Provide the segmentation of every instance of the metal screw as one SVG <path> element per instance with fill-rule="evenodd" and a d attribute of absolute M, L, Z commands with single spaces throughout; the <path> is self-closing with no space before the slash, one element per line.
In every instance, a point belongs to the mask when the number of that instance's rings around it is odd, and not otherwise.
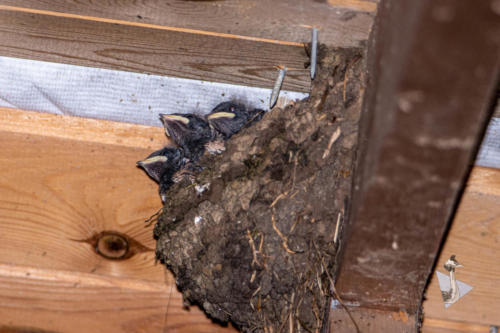
<path fill-rule="evenodd" d="M 312 30 L 312 35 L 311 52 L 311 56 L 310 75 L 312 81 L 315 77 L 316 71 L 317 53 L 318 33 L 318 29 L 313 27 Z"/>
<path fill-rule="evenodd" d="M 270 99 L 270 103 L 269 106 L 271 110 L 275 105 L 277 101 L 285 75 L 287 70 L 286 66 L 280 66 L 280 71 L 278 76 L 275 82 Z"/>

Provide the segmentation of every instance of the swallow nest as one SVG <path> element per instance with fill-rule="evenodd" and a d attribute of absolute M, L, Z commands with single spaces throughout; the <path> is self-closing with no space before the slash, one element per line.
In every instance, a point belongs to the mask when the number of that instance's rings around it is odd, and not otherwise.
<path fill-rule="evenodd" d="M 199 162 L 202 169 L 195 177 L 195 182 L 180 182 L 170 188 L 167 201 L 157 219 L 153 234 L 157 240 L 156 255 L 175 275 L 177 285 L 187 302 L 198 305 L 212 318 L 222 323 L 230 321 L 239 329 L 246 332 L 274 332 L 289 331 L 316 332 L 322 327 L 331 297 L 335 297 L 333 285 L 336 268 L 336 254 L 342 243 L 342 231 L 352 184 L 352 173 L 356 151 L 364 78 L 364 63 L 360 49 L 330 49 L 320 46 L 318 72 L 309 98 L 282 109 L 275 108 L 254 125 L 241 131 L 226 142 L 226 151 L 219 155 L 205 154 Z"/>

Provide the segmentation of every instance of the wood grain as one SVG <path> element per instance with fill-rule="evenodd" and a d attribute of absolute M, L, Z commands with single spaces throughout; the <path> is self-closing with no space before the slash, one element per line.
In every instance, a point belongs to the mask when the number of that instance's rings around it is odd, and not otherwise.
<path fill-rule="evenodd" d="M 159 134 L 152 143 L 146 127 L 119 123 L 7 110 L 0 110 L 0 142 L 0 260 L 0 329 L 13 331 L 41 329 L 54 332 L 231 332 L 231 328 L 225 329 L 213 323 L 196 307 L 184 311 L 181 296 L 170 273 L 166 274 L 162 265 L 154 263 L 152 227 L 145 228 L 144 219 L 153 214 L 161 205 L 157 192 L 157 185 L 135 166 L 135 162 L 161 146 Z M 125 260 L 117 261 L 106 259 L 97 254 L 91 245 L 82 241 L 103 230 L 119 231 L 148 248 Z M 140 138 L 142 134 L 147 135 L 147 142 Z"/>
<path fill-rule="evenodd" d="M 162 283 L 153 283 L 114 277 L 105 277 L 93 274 L 57 271 L 0 264 L 0 327 L 11 327 L 12 331 L 16 332 L 15 328 L 30 328 L 29 332 L 42 329 L 52 332 L 159 332 L 172 332 L 193 333 L 197 332 L 218 333 L 235 332 L 230 328 L 225 328 L 213 323 L 198 309 L 193 307 L 188 311 L 183 308 L 181 295 L 173 288 Z"/>
<path fill-rule="evenodd" d="M 330 313 L 329 322 L 329 332 L 356 333 L 360 332 L 367 333 L 394 332 L 399 332 L 412 333 L 416 332 L 416 319 L 414 315 L 410 315 L 403 311 L 384 311 L 379 309 L 367 308 L 356 306 L 349 308 L 351 318 L 342 306 L 336 305 Z M 359 329 L 358 331 L 353 323 L 353 319 Z"/>
<path fill-rule="evenodd" d="M 447 320 L 467 322 L 482 325 L 500 325 L 500 318 L 498 310 L 500 302 L 500 265 L 500 170 L 475 167 L 469 180 L 467 188 L 462 198 L 456 215 L 446 240 L 436 267 L 438 271 L 445 273 L 443 265 L 452 254 L 456 254 L 457 260 L 465 267 L 457 269 L 456 279 L 473 286 L 473 289 L 456 303 L 445 309 L 438 283 L 434 272 L 426 293 L 427 299 L 424 303 L 424 312 L 427 317 L 438 320 Z"/>
<path fill-rule="evenodd" d="M 38 268 L 65 270 L 141 279 L 160 282 L 164 280 L 161 265 L 154 266 L 154 242 L 151 228 L 145 228 L 144 220 L 158 210 L 161 204 L 157 191 L 157 185 L 136 167 L 136 162 L 149 154 L 152 149 L 131 148 L 20 133 L 0 131 L 0 220 L 0 263 L 23 265 Z M 139 253 L 124 261 L 113 261 L 105 259 L 96 253 L 90 244 L 83 241 L 104 230 L 117 231 L 127 235 L 151 250 Z"/>
<path fill-rule="evenodd" d="M 488 325 L 482 325 L 464 322 L 453 321 L 436 319 L 428 318 L 424 318 L 422 333 L 466 333 L 489 333 L 490 331 Z"/>
<path fill-rule="evenodd" d="M 116 145 L 151 150 L 171 143 L 164 134 L 163 128 L 150 126 L 136 125 L 127 123 L 66 116 L 0 107 L 0 131 L 14 132 L 32 135 L 39 135 L 64 139 L 83 141 L 90 143 L 96 143 Z"/>
<path fill-rule="evenodd" d="M 272 87 L 276 78 L 276 65 L 282 64 L 292 68 L 304 68 L 304 64 L 308 59 L 302 47 L 204 35 L 193 33 L 148 28 L 29 13 L 2 9 L 0 15 L 0 55 L 88 66 L 178 77 L 268 88 Z M 307 70 L 300 71 L 290 71 L 285 80 L 283 89 L 295 91 L 310 91 L 310 78 Z"/>
<path fill-rule="evenodd" d="M 302 26 L 321 26 L 320 41 L 329 45 L 344 46 L 355 46 L 367 39 L 373 19 L 373 12 L 376 7 L 376 1 L 352 0 L 307 1 L 299 0 L 286 0 L 241 2 L 237 0 L 215 1 L 156 0 L 142 1 L 122 1 L 114 0 L 98 3 L 88 0 L 81 1 L 71 0 L 1 0 L 0 4 L 35 9 L 105 18 L 109 18 L 133 22 L 202 30 L 214 32 L 303 43 L 310 40 L 310 31 Z"/>

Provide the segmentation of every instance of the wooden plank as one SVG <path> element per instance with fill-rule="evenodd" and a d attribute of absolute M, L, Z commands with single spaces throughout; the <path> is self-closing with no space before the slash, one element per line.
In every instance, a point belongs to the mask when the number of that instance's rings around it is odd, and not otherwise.
<path fill-rule="evenodd" d="M 2 232 L 0 236 L 0 263 L 23 265 L 41 268 L 67 270 L 157 281 L 164 280 L 161 265 L 154 266 L 154 253 L 155 243 L 152 237 L 152 229 L 144 227 L 144 220 L 156 212 L 161 205 L 156 184 L 145 176 L 143 172 L 135 166 L 136 162 L 149 154 L 151 149 L 133 148 L 40 136 L 29 134 L 0 131 L 0 175 L 0 223 Z M 116 231 L 126 235 L 142 245 L 130 259 L 118 261 L 107 260 L 97 254 L 92 245 L 84 241 L 105 230 Z"/>
<path fill-rule="evenodd" d="M 161 146 L 163 134 L 160 128 L 150 128 L 154 133 L 148 133 L 148 127 L 4 109 L 0 111 L 0 142 L 0 230 L 0 329 L 42 329 L 55 332 L 230 332 L 214 324 L 198 309 L 184 310 L 181 296 L 170 273 L 166 275 L 162 265 L 155 265 L 152 227 L 145 228 L 144 219 L 153 214 L 161 205 L 157 192 L 157 185 L 135 167 L 135 162 Z M 83 241 L 104 230 L 120 232 L 136 241 L 129 246 L 137 251 L 128 259 L 110 260 L 98 255 L 91 244 Z"/>
<path fill-rule="evenodd" d="M 298 71 L 290 71 L 283 85 L 283 89 L 295 91 L 308 91 L 310 87 L 309 72 L 304 69 L 304 64 L 308 59 L 302 46 L 294 46 L 240 39 L 205 35 L 166 29 L 147 28 L 121 24 L 99 22 L 79 19 L 24 12 L 3 8 L 0 13 L 0 55 L 7 56 L 137 72 L 260 87 L 272 87 L 276 78 L 276 65 L 283 64 L 290 68 L 303 69 Z"/>
<path fill-rule="evenodd" d="M 445 320 L 435 319 L 426 317 L 423 322 L 422 333 L 486 333 L 490 333 L 490 326 L 471 323 Z"/>
<path fill-rule="evenodd" d="M 424 313 L 432 319 L 460 321 L 486 325 L 495 325 L 500 326 L 500 319 L 498 312 L 500 301 L 500 269 L 499 265 L 500 251 L 500 170 L 475 167 L 472 173 L 447 238 L 436 266 L 436 270 L 446 273 L 443 267 L 444 263 L 452 254 L 456 254 L 457 260 L 465 267 L 457 269 L 456 279 L 474 287 L 469 293 L 447 309 L 444 307 L 438 282 L 434 273 L 426 294 L 426 300 L 424 304 Z"/>
<path fill-rule="evenodd" d="M 410 315 L 403 311 L 386 311 L 375 309 L 356 307 L 350 309 L 351 318 L 344 309 L 338 303 L 331 313 L 329 320 L 329 332 L 356 333 L 362 332 L 367 333 L 392 332 L 416 332 L 417 322 L 415 315 Z M 353 323 L 353 319 L 356 325 Z"/>
<path fill-rule="evenodd" d="M 52 137 L 71 140 L 83 141 L 89 143 L 96 143 L 116 145 L 124 147 L 139 148 L 145 150 L 151 150 L 172 143 L 166 138 L 163 128 L 148 126 L 136 125 L 127 123 L 76 117 L 72 117 L 0 107 L 0 131 L 21 133 L 29 135 L 39 135 L 47 137 Z"/>
<path fill-rule="evenodd" d="M 224 328 L 211 322 L 198 308 L 192 307 L 189 312 L 183 308 L 182 297 L 171 284 L 155 283 L 112 277 L 104 277 L 100 275 L 39 269 L 29 267 L 5 265 L 0 264 L 0 329 L 9 329 L 14 332 L 39 332 L 36 330 L 45 330 L 51 332 L 141 332 L 224 333 L 235 332 L 230 328 Z"/>
<path fill-rule="evenodd" d="M 118 20 L 139 24 L 147 24 L 201 30 L 213 32 L 302 43 L 310 41 L 310 31 L 303 26 L 321 26 L 320 40 L 326 44 L 341 46 L 355 46 L 367 39 L 373 19 L 372 14 L 376 8 L 376 1 L 354 0 L 304 1 L 299 0 L 255 1 L 248 3 L 235 0 L 227 0 L 223 2 L 206 1 L 156 0 L 133 2 L 108 1 L 97 5 L 91 1 L 60 0 L 50 1 L 20 0 L 1 0 L 0 4 L 42 10 Z"/>
<path fill-rule="evenodd" d="M 487 36 L 500 36 L 500 20 L 488 3 L 457 2 L 452 0 L 428 0 L 422 1 L 381 1 L 368 53 L 368 66 L 370 78 L 361 121 L 359 163 L 356 175 L 350 221 L 347 230 L 336 288 L 345 301 L 356 302 L 363 307 L 373 307 L 417 313 L 443 237 L 455 208 L 481 136 L 486 126 L 489 104 L 495 92 L 500 65 L 500 39 L 490 42 Z M 456 80 L 457 67 L 463 76 L 472 80 Z M 474 74 L 483 69 L 481 76 Z"/>

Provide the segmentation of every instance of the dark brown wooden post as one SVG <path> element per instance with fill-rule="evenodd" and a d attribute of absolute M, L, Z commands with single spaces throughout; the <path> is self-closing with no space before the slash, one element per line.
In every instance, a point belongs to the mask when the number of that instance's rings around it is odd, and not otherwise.
<path fill-rule="evenodd" d="M 359 158 L 350 222 L 344 239 L 342 260 L 337 281 L 337 289 L 346 304 L 350 304 L 362 332 L 378 331 L 382 326 L 385 332 L 396 331 L 416 331 L 420 306 L 426 284 L 430 275 L 444 235 L 453 213 L 485 127 L 490 104 L 498 81 L 500 58 L 500 1 L 434 0 L 381 0 L 369 45 L 368 58 L 369 81 L 363 110 Z M 353 329 L 352 323 L 342 318 L 344 310 L 337 306 L 331 313 L 330 325 Z M 394 315 L 380 314 L 378 310 L 393 311 Z"/>

